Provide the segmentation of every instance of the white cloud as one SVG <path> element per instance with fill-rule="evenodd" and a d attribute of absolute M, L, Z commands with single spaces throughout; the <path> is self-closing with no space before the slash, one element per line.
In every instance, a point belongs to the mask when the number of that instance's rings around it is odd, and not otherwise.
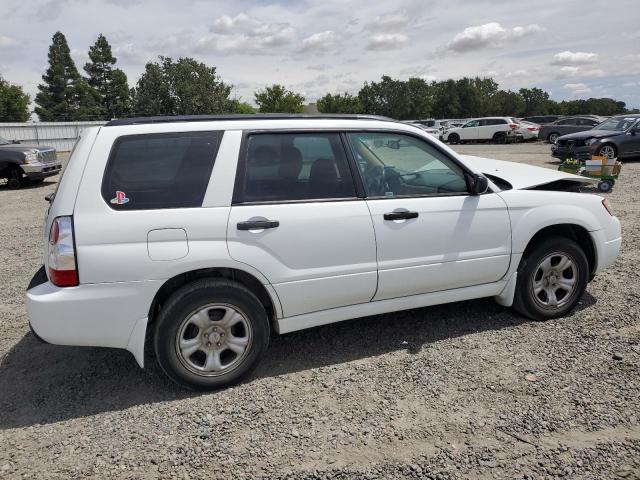
<path fill-rule="evenodd" d="M 448 42 L 443 49 L 462 53 L 477 50 L 505 45 L 508 41 L 521 38 L 531 34 L 537 33 L 546 30 L 538 24 L 531 24 L 523 27 L 519 26 L 511 28 L 504 28 L 499 22 L 491 22 L 483 25 L 467 27 L 461 32 L 455 35 L 452 41 Z"/>
<path fill-rule="evenodd" d="M 561 79 L 571 77 L 600 77 L 605 75 L 604 71 L 600 69 L 586 68 L 575 66 L 562 66 L 556 73 L 555 79 Z"/>
<path fill-rule="evenodd" d="M 573 95 L 578 95 L 591 92 L 591 88 L 587 85 L 583 83 L 568 83 L 563 86 L 564 89 L 569 90 L 571 91 Z"/>
<path fill-rule="evenodd" d="M 225 15 L 215 20 L 211 28 L 211 33 L 200 38 L 196 43 L 195 47 L 197 51 L 202 52 L 213 51 L 223 53 L 254 54 L 259 53 L 276 53 L 272 50 L 291 44 L 295 38 L 295 30 L 289 23 L 266 23 L 242 13 L 232 17 Z"/>
<path fill-rule="evenodd" d="M 504 78 L 515 78 L 526 77 L 530 75 L 529 71 L 525 69 L 516 69 L 518 70 L 508 72 L 504 74 Z"/>
<path fill-rule="evenodd" d="M 623 33 L 623 36 L 626 38 L 631 40 L 638 39 L 640 38 L 640 30 L 637 30 L 633 32 L 627 32 Z"/>
<path fill-rule="evenodd" d="M 306 52 L 326 52 L 334 49 L 337 45 L 339 38 L 338 34 L 330 29 L 325 31 L 313 34 L 307 37 L 302 40 L 302 50 Z"/>
<path fill-rule="evenodd" d="M 5 47 L 13 46 L 17 44 L 17 40 L 11 37 L 4 35 L 0 34 L 0 48 Z"/>
<path fill-rule="evenodd" d="M 554 55 L 553 59 L 550 63 L 553 65 L 582 65 L 587 64 L 594 63 L 598 61 L 598 54 L 589 52 L 580 52 L 564 51 Z"/>
<path fill-rule="evenodd" d="M 405 27 L 409 23 L 409 18 L 405 15 L 401 13 L 396 13 L 376 17 L 370 22 L 367 25 L 368 31 L 380 32 L 378 31 L 387 32 L 397 32 Z"/>
<path fill-rule="evenodd" d="M 407 35 L 399 33 L 392 33 L 388 34 L 377 34 L 370 37 L 369 42 L 366 47 L 367 50 L 392 50 L 400 48 L 406 44 L 409 39 Z"/>
<path fill-rule="evenodd" d="M 632 82 L 626 82 L 622 84 L 623 87 L 628 88 L 634 87 L 636 86 L 640 86 L 640 82 L 636 82 L 630 81 Z"/>

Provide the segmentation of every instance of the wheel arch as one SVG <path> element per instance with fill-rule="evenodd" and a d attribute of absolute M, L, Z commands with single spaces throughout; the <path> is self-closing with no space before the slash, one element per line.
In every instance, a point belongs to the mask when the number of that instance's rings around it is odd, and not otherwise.
<path fill-rule="evenodd" d="M 560 223 L 546 226 L 538 230 L 529 240 L 524 250 L 522 258 L 526 258 L 527 254 L 542 241 L 551 236 L 557 236 L 567 238 L 576 242 L 583 250 L 587 259 L 589 266 L 590 277 L 592 278 L 597 266 L 597 261 L 596 248 L 592 238 L 588 230 L 584 227 L 580 225 L 571 223 Z"/>
<path fill-rule="evenodd" d="M 263 305 L 267 312 L 272 331 L 279 332 L 278 323 L 278 319 L 281 315 L 281 309 L 279 301 L 274 290 L 270 289 L 251 273 L 237 268 L 229 267 L 211 267 L 193 270 L 181 273 L 165 281 L 155 295 L 149 309 L 148 320 L 148 324 L 152 324 L 164 303 L 177 289 L 186 284 L 201 278 L 223 278 L 234 281 L 244 286 L 254 293 Z"/>

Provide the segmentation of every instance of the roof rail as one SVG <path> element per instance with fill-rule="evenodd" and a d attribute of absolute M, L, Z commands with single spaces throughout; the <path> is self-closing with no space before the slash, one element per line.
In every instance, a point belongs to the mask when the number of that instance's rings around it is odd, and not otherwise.
<path fill-rule="evenodd" d="M 200 115 L 166 116 L 137 117 L 117 119 L 110 121 L 103 126 L 115 126 L 166 123 L 191 122 L 218 121 L 255 120 L 271 120 L 294 119 L 332 119 L 336 120 L 340 119 L 351 120 L 379 120 L 396 122 L 397 120 L 382 116 L 370 115 L 348 114 L 300 114 L 278 113 L 267 113 L 263 114 L 241 114 L 219 115 Z"/>

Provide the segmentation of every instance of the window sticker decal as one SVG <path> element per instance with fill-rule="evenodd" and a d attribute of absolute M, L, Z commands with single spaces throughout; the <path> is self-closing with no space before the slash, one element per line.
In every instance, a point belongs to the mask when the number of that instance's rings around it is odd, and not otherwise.
<path fill-rule="evenodd" d="M 116 197 L 110 200 L 110 203 L 120 205 L 128 203 L 130 200 L 126 195 L 126 193 L 121 191 L 116 191 Z"/>

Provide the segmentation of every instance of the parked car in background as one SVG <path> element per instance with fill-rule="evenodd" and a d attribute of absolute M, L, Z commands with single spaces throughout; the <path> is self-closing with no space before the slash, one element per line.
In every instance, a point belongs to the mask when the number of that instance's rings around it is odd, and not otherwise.
<path fill-rule="evenodd" d="M 0 138 L 0 179 L 7 179 L 7 184 L 9 189 L 18 189 L 27 182 L 37 183 L 43 181 L 46 177 L 58 174 L 61 169 L 61 161 L 58 160 L 56 151 L 53 147 L 26 145 Z"/>
<path fill-rule="evenodd" d="M 531 116 L 522 118 L 519 120 L 534 123 L 540 125 L 544 125 L 552 123 L 562 118 L 558 115 L 540 115 L 538 116 Z"/>
<path fill-rule="evenodd" d="M 530 122 L 521 120 L 519 123 L 518 132 L 522 134 L 524 141 L 531 140 L 538 140 L 538 134 L 540 129 L 540 125 Z"/>
<path fill-rule="evenodd" d="M 518 121 L 512 117 L 484 117 L 470 120 L 461 127 L 451 128 L 444 133 L 442 140 L 452 144 L 464 143 L 470 141 L 492 141 L 500 144 L 509 143 L 522 140 L 522 135 L 518 130 Z"/>
<path fill-rule="evenodd" d="M 379 117 L 266 115 L 202 117 L 157 117 L 124 119 L 85 129 L 70 159 L 45 218 L 44 264 L 35 274 L 25 294 L 30 324 L 38 337 L 55 344 L 127 348 L 143 366 L 146 345 L 153 346 L 159 366 L 174 381 L 189 388 L 217 388 L 238 382 L 260 363 L 273 333 L 281 334 L 359 317 L 489 296 L 535 321 L 567 316 L 579 302 L 590 279 L 615 262 L 621 243 L 620 223 L 600 196 L 573 191 L 589 179 L 545 168 L 459 155 L 417 127 Z"/>
<path fill-rule="evenodd" d="M 435 137 L 440 139 L 449 126 L 448 121 L 442 120 L 427 119 L 425 120 L 411 120 L 407 122 L 422 129 L 426 132 Z"/>
<path fill-rule="evenodd" d="M 460 127 L 462 126 L 470 120 L 468 119 L 447 119 L 448 124 L 448 128 Z"/>
<path fill-rule="evenodd" d="M 599 124 L 593 129 L 587 131 L 579 132 L 559 137 L 551 147 L 552 155 L 563 160 L 569 158 L 588 159 L 594 155 L 612 158 L 621 158 L 640 157 L 640 114 L 624 115 L 612 117 Z"/>
<path fill-rule="evenodd" d="M 601 122 L 604 118 L 592 116 L 572 116 L 570 117 L 564 117 L 550 124 L 542 126 L 538 135 L 540 139 L 546 140 L 554 144 L 558 137 L 568 134 L 583 131 L 590 130 Z"/>

